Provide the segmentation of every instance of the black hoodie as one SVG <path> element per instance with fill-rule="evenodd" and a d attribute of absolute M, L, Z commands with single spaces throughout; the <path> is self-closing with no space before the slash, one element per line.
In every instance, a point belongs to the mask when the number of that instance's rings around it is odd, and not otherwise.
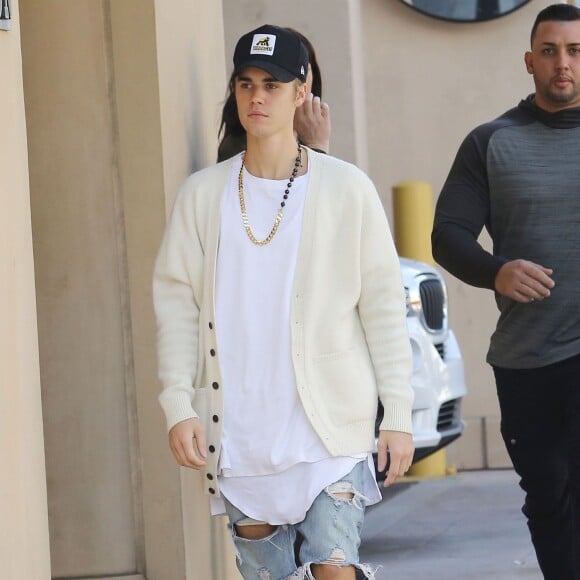
<path fill-rule="evenodd" d="M 492 289 L 499 268 L 507 261 L 519 258 L 529 260 L 554 270 L 553 278 L 556 284 L 549 299 L 529 304 L 521 304 L 496 293 L 496 300 L 501 314 L 488 352 L 488 363 L 505 368 L 533 368 L 547 365 L 580 353 L 580 309 L 577 304 L 580 285 L 580 108 L 571 108 L 552 113 L 539 108 L 531 95 L 500 117 L 473 130 L 461 145 L 438 200 L 432 237 L 433 254 L 437 262 L 458 278 L 471 285 Z M 484 226 L 493 240 L 493 253 L 486 252 L 477 241 Z"/>

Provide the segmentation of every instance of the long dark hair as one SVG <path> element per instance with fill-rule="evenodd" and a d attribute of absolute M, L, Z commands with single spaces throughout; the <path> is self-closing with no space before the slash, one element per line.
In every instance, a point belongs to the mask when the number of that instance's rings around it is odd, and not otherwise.
<path fill-rule="evenodd" d="M 312 91 L 313 95 L 322 98 L 322 81 L 320 68 L 317 61 L 315 49 L 309 39 L 296 30 L 288 27 L 287 30 L 292 32 L 298 36 L 303 44 L 306 48 L 309 56 L 309 62 L 312 72 L 313 79 L 312 80 Z"/>
<path fill-rule="evenodd" d="M 245 149 L 245 144 L 246 134 L 239 118 L 235 96 L 235 86 L 236 72 L 231 75 L 228 85 L 228 94 L 223 107 L 219 132 L 220 142 L 218 148 L 218 162 L 229 158 L 241 151 Z"/>
<path fill-rule="evenodd" d="M 228 88 L 228 93 L 223 107 L 218 135 L 220 142 L 218 148 L 218 162 L 227 159 L 238 153 L 246 148 L 246 134 L 238 115 L 237 106 L 235 96 L 235 88 L 236 72 L 234 71 L 229 79 Z M 315 96 L 322 97 L 322 79 L 314 48 L 311 42 L 301 33 L 291 28 L 285 29 L 297 35 L 307 49 L 309 57 L 309 62 L 312 72 L 312 92 Z"/>

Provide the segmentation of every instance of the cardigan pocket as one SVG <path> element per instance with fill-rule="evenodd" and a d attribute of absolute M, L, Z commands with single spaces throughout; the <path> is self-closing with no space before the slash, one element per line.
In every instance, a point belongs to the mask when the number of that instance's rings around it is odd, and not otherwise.
<path fill-rule="evenodd" d="M 367 352 L 354 348 L 345 351 L 329 353 L 313 357 L 313 380 L 312 389 L 318 395 L 324 406 L 324 412 L 332 423 L 338 427 L 360 422 L 373 421 L 376 414 L 378 396 L 373 368 Z"/>

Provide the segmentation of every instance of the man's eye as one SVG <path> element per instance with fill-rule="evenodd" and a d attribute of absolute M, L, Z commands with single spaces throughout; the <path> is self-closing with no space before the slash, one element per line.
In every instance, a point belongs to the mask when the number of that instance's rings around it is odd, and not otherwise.
<path fill-rule="evenodd" d="M 543 54 L 549 55 L 553 54 L 554 50 L 551 48 L 544 48 L 542 51 Z"/>
<path fill-rule="evenodd" d="M 278 87 L 277 84 L 273 83 L 269 83 L 266 85 L 269 90 L 273 90 L 277 88 Z"/>
<path fill-rule="evenodd" d="M 580 54 L 580 47 L 572 47 L 570 50 L 570 54 L 575 56 Z"/>

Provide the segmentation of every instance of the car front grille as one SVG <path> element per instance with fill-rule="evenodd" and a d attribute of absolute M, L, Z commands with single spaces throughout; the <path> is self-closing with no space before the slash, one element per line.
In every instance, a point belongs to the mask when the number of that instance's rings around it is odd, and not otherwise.
<path fill-rule="evenodd" d="M 444 315 L 444 290 L 441 281 L 437 279 L 427 279 L 420 282 L 420 294 L 425 323 L 429 329 L 434 331 L 443 329 Z"/>
<path fill-rule="evenodd" d="M 437 425 L 437 430 L 440 432 L 444 432 L 458 426 L 460 422 L 460 399 L 453 399 L 442 404 L 439 411 Z"/>

